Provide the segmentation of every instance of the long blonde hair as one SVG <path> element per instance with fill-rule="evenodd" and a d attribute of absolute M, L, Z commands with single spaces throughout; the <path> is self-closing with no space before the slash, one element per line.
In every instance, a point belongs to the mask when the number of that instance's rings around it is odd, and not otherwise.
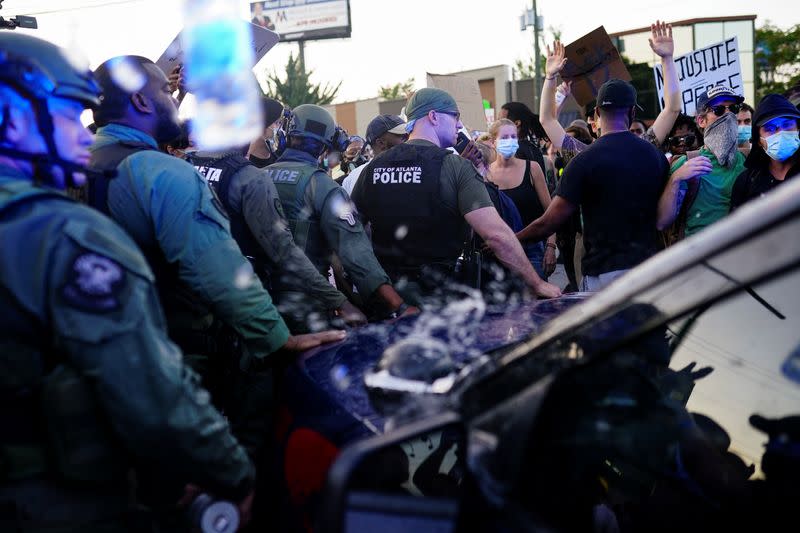
<path fill-rule="evenodd" d="M 506 118 L 501 118 L 491 124 L 489 128 L 489 132 L 492 140 L 496 140 L 500 128 L 504 126 L 510 126 L 514 127 L 516 133 L 517 129 L 516 124 L 512 121 Z"/>

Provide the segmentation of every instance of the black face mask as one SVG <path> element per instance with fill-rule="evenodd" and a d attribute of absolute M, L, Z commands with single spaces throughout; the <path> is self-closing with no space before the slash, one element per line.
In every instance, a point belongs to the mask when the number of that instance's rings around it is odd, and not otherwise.
<path fill-rule="evenodd" d="M 270 158 L 265 159 L 252 155 L 249 156 L 249 160 L 252 164 L 258 168 L 263 168 L 276 162 L 276 158 L 273 153 Z"/>

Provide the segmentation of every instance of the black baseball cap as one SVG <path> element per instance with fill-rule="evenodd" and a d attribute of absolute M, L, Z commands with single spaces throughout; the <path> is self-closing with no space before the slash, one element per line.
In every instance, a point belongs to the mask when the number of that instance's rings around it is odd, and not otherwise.
<path fill-rule="evenodd" d="M 368 125 L 366 135 L 366 143 L 371 145 L 374 141 L 383 135 L 387 132 L 403 136 L 406 132 L 405 128 L 406 122 L 400 116 L 387 114 L 376 116 Z"/>
<path fill-rule="evenodd" d="M 601 86 L 598 92 L 596 103 L 597 107 L 604 108 L 620 108 L 639 107 L 637 103 L 637 94 L 636 90 L 632 84 L 624 80 L 616 79 L 610 79 Z"/>
<path fill-rule="evenodd" d="M 777 94 L 768 94 L 762 99 L 754 113 L 753 122 L 756 127 L 760 127 L 773 119 L 780 117 L 785 117 L 800 120 L 800 111 L 784 96 Z"/>
<path fill-rule="evenodd" d="M 697 98 L 696 107 L 697 112 L 701 112 L 717 99 L 730 99 L 740 104 L 744 101 L 744 97 L 737 94 L 731 89 L 723 85 L 717 85 L 700 94 Z"/>

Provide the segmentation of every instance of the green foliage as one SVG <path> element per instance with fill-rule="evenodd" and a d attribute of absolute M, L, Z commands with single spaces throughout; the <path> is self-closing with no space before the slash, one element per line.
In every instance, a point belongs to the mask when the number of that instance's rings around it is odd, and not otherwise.
<path fill-rule="evenodd" d="M 757 87 L 756 94 L 757 100 L 770 93 L 784 93 L 792 87 L 800 83 L 800 23 L 784 31 L 766 21 L 762 27 L 755 30 L 756 46 L 755 59 L 757 75 L 756 79 Z"/>
<path fill-rule="evenodd" d="M 326 83 L 324 86 L 312 83 L 309 78 L 313 71 L 305 71 L 299 59 L 290 54 L 286 65 L 285 80 L 281 80 L 277 73 L 273 72 L 267 76 L 268 89 L 264 92 L 269 96 L 292 108 L 304 104 L 326 105 L 332 103 L 340 88 L 341 81 L 335 86 Z"/>
<path fill-rule="evenodd" d="M 394 100 L 406 98 L 409 98 L 414 91 L 414 78 L 410 78 L 403 82 L 399 82 L 392 85 L 384 86 L 380 86 L 378 95 L 380 98 L 387 100 Z"/>
<path fill-rule="evenodd" d="M 621 58 L 631 76 L 631 83 L 637 91 L 637 103 L 644 109 L 636 111 L 636 117 L 640 119 L 655 119 L 658 115 L 660 111 L 660 106 L 658 100 L 658 95 L 652 68 L 646 63 L 633 63 L 625 56 L 621 54 Z"/>

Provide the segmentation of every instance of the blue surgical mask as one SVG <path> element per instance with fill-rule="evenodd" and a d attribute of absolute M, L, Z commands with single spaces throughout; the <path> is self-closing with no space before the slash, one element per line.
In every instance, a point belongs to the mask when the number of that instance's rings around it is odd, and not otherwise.
<path fill-rule="evenodd" d="M 508 159 L 515 155 L 519 147 L 518 140 L 513 138 L 507 138 L 503 139 L 498 139 L 496 142 L 496 150 L 504 159 Z"/>
<path fill-rule="evenodd" d="M 772 159 L 779 161 L 784 161 L 796 153 L 800 144 L 800 137 L 798 131 L 779 131 L 773 135 L 763 138 L 767 145 L 766 152 Z"/>
<path fill-rule="evenodd" d="M 752 125 L 738 125 L 737 142 L 739 144 L 743 144 L 747 142 L 751 139 L 752 133 Z"/>

